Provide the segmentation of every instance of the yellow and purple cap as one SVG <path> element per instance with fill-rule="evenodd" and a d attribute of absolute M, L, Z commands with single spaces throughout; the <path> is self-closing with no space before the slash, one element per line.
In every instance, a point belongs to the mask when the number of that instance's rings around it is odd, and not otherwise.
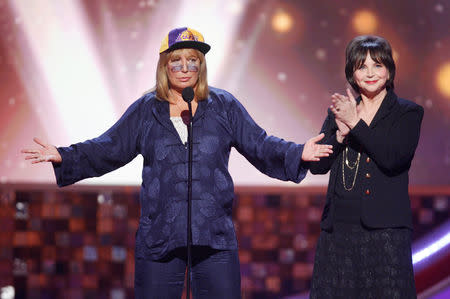
<path fill-rule="evenodd" d="M 184 48 L 191 48 L 196 49 L 205 54 L 210 50 L 210 45 L 205 43 L 202 34 L 195 30 L 187 27 L 183 27 L 181 28 L 176 28 L 170 31 L 166 37 L 162 41 L 159 53 L 161 53 Z"/>

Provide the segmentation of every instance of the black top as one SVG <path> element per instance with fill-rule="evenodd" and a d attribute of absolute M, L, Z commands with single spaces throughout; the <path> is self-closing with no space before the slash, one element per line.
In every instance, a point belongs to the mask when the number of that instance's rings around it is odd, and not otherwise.
<path fill-rule="evenodd" d="M 365 226 L 374 228 L 397 227 L 405 227 L 412 228 L 412 216 L 408 192 L 408 172 L 419 140 L 421 124 L 424 112 L 422 107 L 410 101 L 398 98 L 393 91 L 388 92 L 369 127 L 362 119 L 350 132 L 348 137 L 362 146 L 362 154 L 360 163 L 366 168 L 358 174 L 360 178 L 356 195 L 361 201 L 361 221 Z M 339 175 L 342 170 L 342 152 L 345 148 L 344 144 L 339 144 L 336 140 L 337 126 L 333 114 L 330 110 L 321 130 L 325 135 L 321 143 L 333 145 L 333 154 L 326 158 L 322 158 L 319 162 L 311 162 L 309 166 L 312 174 L 324 174 L 331 170 L 327 194 L 327 198 L 322 217 L 321 228 L 331 230 L 336 209 L 336 192 L 339 193 L 339 184 L 342 179 Z M 367 179 L 362 179 L 366 174 L 370 174 Z M 360 96 L 357 101 L 361 101 Z"/>
<path fill-rule="evenodd" d="M 363 153 L 360 157 L 358 163 L 358 153 L 361 152 L 360 147 L 357 143 L 347 144 L 347 151 L 345 154 L 345 148 L 341 153 L 341 157 L 343 160 L 337 172 L 337 176 L 334 200 L 335 202 L 335 214 L 334 221 L 344 223 L 360 223 L 361 211 L 361 199 L 360 195 L 363 191 L 363 179 L 365 171 L 365 166 L 363 162 L 367 156 Z M 349 168 L 345 162 L 345 157 L 347 157 Z"/>

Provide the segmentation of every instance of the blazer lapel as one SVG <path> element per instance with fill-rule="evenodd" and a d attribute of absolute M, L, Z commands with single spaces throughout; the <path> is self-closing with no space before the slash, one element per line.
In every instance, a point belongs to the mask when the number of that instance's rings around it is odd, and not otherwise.
<path fill-rule="evenodd" d="M 397 97 L 393 91 L 388 91 L 384 99 L 374 117 L 370 125 L 370 128 L 374 128 L 377 124 L 377 123 L 388 115 L 389 115 L 391 111 L 397 102 Z"/>

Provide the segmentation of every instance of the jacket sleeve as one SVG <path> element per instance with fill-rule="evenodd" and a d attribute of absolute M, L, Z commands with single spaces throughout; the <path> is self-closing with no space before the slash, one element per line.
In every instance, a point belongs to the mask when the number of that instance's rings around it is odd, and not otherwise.
<path fill-rule="evenodd" d="M 326 174 L 330 170 L 331 166 L 344 147 L 344 144 L 337 142 L 336 136 L 336 132 L 338 128 L 335 121 L 334 115 L 329 108 L 328 110 L 328 114 L 324 122 L 320 132 L 325 134 L 324 138 L 318 143 L 323 144 L 328 144 L 333 146 L 333 153 L 328 157 L 321 158 L 320 161 L 314 162 L 309 162 L 309 169 L 312 174 Z"/>
<path fill-rule="evenodd" d="M 62 163 L 57 164 L 53 164 L 56 179 L 57 183 L 60 187 L 72 184 L 83 179 L 93 177 L 97 177 L 114 170 L 126 164 L 136 157 L 139 152 L 139 134 L 140 130 L 142 109 L 140 106 L 141 101 L 137 101 L 131 105 L 119 120 L 108 130 L 99 137 L 80 143 L 74 144 L 67 147 L 58 147 L 57 149 L 62 158 Z"/>
<path fill-rule="evenodd" d="M 245 158 L 261 172 L 271 177 L 287 181 L 299 182 L 306 176 L 307 170 L 301 162 L 303 149 L 303 145 L 289 142 L 274 136 L 268 136 L 265 130 L 258 126 L 243 106 L 235 98 L 230 95 L 232 99 L 228 113 L 229 120 L 232 130 L 234 146 Z"/>
<path fill-rule="evenodd" d="M 411 107 L 401 114 L 388 130 L 381 136 L 376 136 L 364 121 L 360 120 L 354 128 L 350 132 L 364 147 L 368 154 L 380 168 L 389 173 L 396 173 L 408 169 L 413 158 L 420 136 L 420 129 L 424 111 L 421 106 L 416 105 Z"/>

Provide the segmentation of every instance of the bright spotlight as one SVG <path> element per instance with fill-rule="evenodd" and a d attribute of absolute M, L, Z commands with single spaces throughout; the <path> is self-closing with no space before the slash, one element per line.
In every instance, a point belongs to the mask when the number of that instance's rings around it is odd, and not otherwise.
<path fill-rule="evenodd" d="M 15 290 L 13 286 L 5 286 L 0 289 L 0 299 L 13 299 L 15 296 Z"/>
<path fill-rule="evenodd" d="M 234 15 L 237 16 L 241 15 L 243 13 L 244 7 L 243 3 L 240 1 L 233 1 L 231 2 L 230 2 L 228 7 L 228 11 Z"/>
<path fill-rule="evenodd" d="M 289 31 L 292 28 L 293 24 L 293 19 L 291 15 L 281 10 L 279 10 L 273 15 L 271 25 L 272 23 L 272 28 L 277 32 L 281 33 L 285 33 Z"/>
<path fill-rule="evenodd" d="M 447 62 L 440 67 L 437 73 L 436 79 L 436 83 L 439 91 L 446 97 L 450 99 L 450 62 Z"/>
<path fill-rule="evenodd" d="M 371 12 L 366 10 L 362 10 L 355 13 L 352 22 L 354 30 L 360 34 L 369 34 L 375 32 L 378 26 L 378 22 L 377 18 L 375 14 Z"/>

